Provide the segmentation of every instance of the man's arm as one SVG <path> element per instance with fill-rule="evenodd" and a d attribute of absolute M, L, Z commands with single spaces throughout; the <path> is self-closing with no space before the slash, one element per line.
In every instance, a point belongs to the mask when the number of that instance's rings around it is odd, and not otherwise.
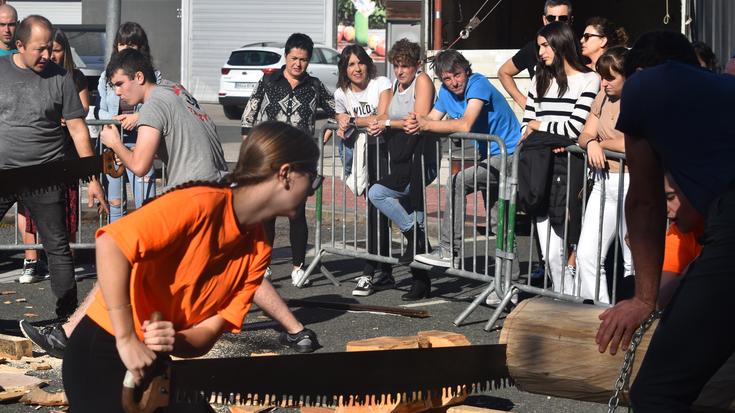
<path fill-rule="evenodd" d="M 83 118 L 66 119 L 66 126 L 69 131 L 78 155 L 81 157 L 93 156 L 94 152 L 91 145 L 89 131 L 86 123 Z M 101 208 L 108 212 L 107 204 L 105 198 L 104 192 L 97 179 L 93 176 L 88 187 L 88 207 L 93 207 L 95 199 L 99 201 Z"/>
<path fill-rule="evenodd" d="M 479 99 L 469 99 L 466 109 L 462 117 L 458 119 L 440 120 L 444 114 L 435 109 L 426 117 L 416 117 L 421 131 L 425 132 L 446 133 L 466 133 L 470 132 L 481 111 L 485 102 Z"/>
<path fill-rule="evenodd" d="M 259 287 L 256 291 L 253 298 L 253 302 L 271 318 L 283 326 L 287 333 L 292 334 L 298 333 L 304 329 L 303 324 L 298 321 L 275 289 L 269 281 L 264 279 Z"/>
<path fill-rule="evenodd" d="M 625 135 L 626 152 L 630 173 L 630 184 L 625 203 L 625 209 L 630 247 L 635 268 L 635 296 L 631 299 L 622 301 L 600 315 L 601 322 L 596 339 L 600 352 L 604 352 L 609 344 L 611 354 L 616 354 L 619 343 L 626 350 L 636 329 L 656 307 L 663 259 L 666 218 L 663 171 L 660 160 L 646 139 Z"/>
<path fill-rule="evenodd" d="M 124 166 L 132 171 L 136 175 L 142 177 L 150 170 L 160 141 L 161 136 L 160 131 L 150 126 L 144 125 L 139 125 L 135 150 L 132 151 L 123 144 L 119 136 L 118 127 L 111 125 L 105 125 L 100 135 L 103 144 L 111 149 L 120 159 Z"/>
<path fill-rule="evenodd" d="M 502 86 L 506 91 L 519 106 L 524 110 L 526 103 L 526 96 L 519 90 L 513 77 L 521 72 L 516 66 L 511 58 L 506 61 L 499 69 L 497 74 Z"/>

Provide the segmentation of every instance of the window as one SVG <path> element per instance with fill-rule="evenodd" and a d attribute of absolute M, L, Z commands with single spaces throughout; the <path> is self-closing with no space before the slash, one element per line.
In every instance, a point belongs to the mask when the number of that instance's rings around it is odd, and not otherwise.
<path fill-rule="evenodd" d="M 227 64 L 234 66 L 267 66 L 275 64 L 279 61 L 281 57 L 279 54 L 271 52 L 258 50 L 243 50 L 239 51 L 236 51 L 231 54 Z"/>
<path fill-rule="evenodd" d="M 339 57 L 339 53 L 331 49 L 323 48 L 318 49 L 321 51 L 324 57 L 324 63 L 332 65 L 337 65 L 338 63 Z"/>

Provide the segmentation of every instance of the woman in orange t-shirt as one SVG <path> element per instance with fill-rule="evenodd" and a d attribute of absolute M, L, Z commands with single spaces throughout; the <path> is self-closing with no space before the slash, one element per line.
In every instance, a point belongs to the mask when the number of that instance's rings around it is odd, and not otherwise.
<path fill-rule="evenodd" d="M 64 357 L 63 382 L 73 412 L 121 412 L 121 386 L 127 369 L 136 383 L 140 383 L 145 368 L 153 363 L 158 351 L 181 357 L 195 357 L 207 353 L 224 331 L 238 332 L 270 260 L 271 249 L 261 223 L 278 216 L 294 217 L 305 200 L 322 183 L 316 169 L 319 151 L 312 138 L 297 129 L 279 122 L 265 122 L 254 129 L 242 145 L 236 169 L 220 182 L 186 184 L 156 199 L 137 211 L 98 230 L 96 244 L 99 290 L 85 317 L 71 335 Z M 148 319 L 153 311 L 161 311 L 164 321 L 152 322 Z"/>

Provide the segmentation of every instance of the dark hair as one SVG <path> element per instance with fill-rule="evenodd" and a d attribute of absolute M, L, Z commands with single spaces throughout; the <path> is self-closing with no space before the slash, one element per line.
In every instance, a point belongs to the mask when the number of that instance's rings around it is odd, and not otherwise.
<path fill-rule="evenodd" d="M 705 68 L 715 73 L 719 73 L 720 70 L 719 65 L 717 58 L 715 54 L 709 45 L 703 42 L 699 41 L 694 41 L 692 45 L 697 56 L 699 60 L 703 62 Z"/>
<path fill-rule="evenodd" d="M 572 12 L 572 4 L 570 0 L 546 0 L 544 5 L 543 12 L 545 16 L 547 12 L 549 7 L 563 6 L 567 6 L 569 11 L 570 16 Z"/>
<path fill-rule="evenodd" d="M 119 44 L 131 46 L 136 46 L 139 51 L 152 63 L 152 59 L 149 45 L 146 33 L 140 24 L 133 22 L 126 22 L 121 24 L 117 31 L 112 49 L 111 59 L 118 53 L 117 46 Z"/>
<path fill-rule="evenodd" d="M 388 54 L 388 60 L 393 64 L 405 64 L 411 66 L 418 66 L 421 61 L 421 47 L 416 43 L 412 42 L 406 38 L 402 38 L 395 43 Z"/>
<path fill-rule="evenodd" d="M 273 121 L 266 121 L 254 127 L 243 142 L 240 149 L 237 163 L 233 171 L 222 179 L 222 183 L 240 185 L 252 185 L 265 181 L 284 164 L 291 164 L 295 170 L 306 172 L 316 170 L 319 157 L 319 149 L 313 138 L 301 130 L 283 122 Z"/>
<path fill-rule="evenodd" d="M 53 42 L 59 43 L 63 49 L 64 57 L 63 62 L 61 62 L 61 66 L 66 70 L 70 72 L 77 68 L 74 63 L 70 45 L 67 37 L 64 32 L 60 29 L 55 29 L 53 36 Z"/>
<path fill-rule="evenodd" d="M 38 25 L 43 27 L 52 33 L 53 28 L 51 22 L 46 18 L 42 16 L 38 15 L 29 15 L 21 21 L 16 30 L 15 35 L 15 39 L 20 41 L 25 46 L 29 40 L 31 35 L 31 30 L 33 26 Z"/>
<path fill-rule="evenodd" d="M 135 49 L 129 48 L 113 54 L 105 70 L 107 81 L 109 84 L 111 77 L 119 70 L 123 70 L 121 71 L 132 80 L 137 72 L 143 73 L 146 82 L 156 84 L 156 78 L 155 72 L 149 59 L 140 51 Z"/>
<path fill-rule="evenodd" d="M 289 52 L 294 48 L 302 49 L 306 51 L 310 59 L 313 52 L 313 47 L 314 45 L 312 39 L 308 35 L 300 33 L 294 33 L 290 35 L 285 44 L 284 51 L 284 55 L 288 55 Z"/>
<path fill-rule="evenodd" d="M 613 72 L 624 76 L 624 69 L 625 57 L 628 52 L 627 48 L 623 46 L 617 46 L 606 49 L 596 62 L 596 72 L 604 79 L 611 80 L 615 77 Z"/>
<path fill-rule="evenodd" d="M 472 74 L 471 64 L 469 62 L 458 50 L 451 49 L 441 51 L 435 55 L 431 66 L 434 73 L 440 76 L 444 73 L 453 71 L 457 68 L 464 70 L 468 76 Z"/>
<path fill-rule="evenodd" d="M 338 63 L 338 72 L 339 70 L 337 87 L 346 90 L 350 84 L 350 80 L 347 75 L 347 69 L 351 55 L 354 55 L 358 58 L 359 62 L 367 66 L 368 74 L 368 79 L 373 79 L 376 77 L 377 71 L 372 59 L 370 57 L 361 46 L 353 44 L 345 47 L 341 52 Z"/>
<path fill-rule="evenodd" d="M 536 88 L 537 98 L 544 97 L 554 79 L 558 86 L 558 96 L 561 97 L 568 89 L 568 84 L 564 64 L 565 60 L 573 69 L 584 73 L 592 71 L 582 63 L 579 47 L 579 43 L 576 39 L 573 31 L 568 24 L 561 22 L 553 22 L 541 28 L 538 32 L 537 37 L 543 37 L 554 52 L 554 60 L 549 67 L 539 60 L 536 70 Z"/>
<path fill-rule="evenodd" d="M 684 63 L 699 66 L 695 51 L 691 44 L 683 34 L 671 31 L 662 31 L 661 30 L 647 32 L 641 35 L 635 42 L 627 55 L 625 63 L 625 75 L 628 79 L 638 68 L 645 68 L 658 65 L 664 63 L 669 60 L 673 60 Z"/>
<path fill-rule="evenodd" d="M 618 46 L 627 46 L 629 39 L 628 35 L 624 28 L 617 25 L 608 18 L 596 16 L 598 17 L 593 17 L 587 20 L 586 26 L 592 26 L 597 33 L 607 38 L 607 43 L 605 48 L 608 48 Z"/>

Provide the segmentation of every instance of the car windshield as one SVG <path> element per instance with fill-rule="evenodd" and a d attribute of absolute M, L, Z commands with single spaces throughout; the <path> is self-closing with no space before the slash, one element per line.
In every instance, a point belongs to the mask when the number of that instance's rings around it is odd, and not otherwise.
<path fill-rule="evenodd" d="M 276 53 L 266 51 L 250 50 L 245 50 L 243 51 L 236 51 L 232 53 L 227 63 L 227 64 L 235 66 L 265 66 L 272 65 L 278 62 L 281 56 Z"/>

